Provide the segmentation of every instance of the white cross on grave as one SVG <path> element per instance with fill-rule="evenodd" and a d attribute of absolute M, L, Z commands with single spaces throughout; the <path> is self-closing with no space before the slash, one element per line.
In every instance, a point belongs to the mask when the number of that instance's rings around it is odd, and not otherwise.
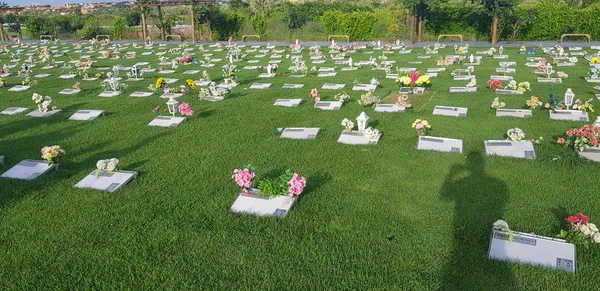
<path fill-rule="evenodd" d="M 162 116 L 158 116 L 148 124 L 149 126 L 168 127 L 175 127 L 185 120 L 185 117 Z"/>
<path fill-rule="evenodd" d="M 82 188 L 98 190 L 111 192 L 115 192 L 128 183 L 134 178 L 136 177 L 138 173 L 133 171 L 116 171 L 111 173 L 103 172 L 96 174 L 96 171 L 94 171 L 89 174 L 83 179 L 77 183 L 74 187 L 78 188 Z"/>
<path fill-rule="evenodd" d="M 463 141 L 459 139 L 455 139 L 438 137 L 423 136 L 419 136 L 419 139 L 417 149 L 422 150 L 430 150 L 444 152 L 451 152 L 462 153 L 463 149 Z"/>
<path fill-rule="evenodd" d="M 12 107 L 10 107 L 0 112 L 0 114 L 7 115 L 15 115 L 21 113 L 22 113 L 28 110 L 28 108 Z"/>
<path fill-rule="evenodd" d="M 282 133 L 280 137 L 282 138 L 295 139 L 315 139 L 319 132 L 320 132 L 320 128 L 285 128 Z"/>
<path fill-rule="evenodd" d="M 498 140 L 485 140 L 484 143 L 487 155 L 491 156 L 495 155 L 505 157 L 523 158 L 530 159 L 535 159 L 535 151 L 533 143 L 530 141 L 520 141 Z"/>
<path fill-rule="evenodd" d="M 104 115 L 104 110 L 78 110 L 77 112 L 72 115 L 69 119 L 70 120 L 85 121 L 93 120 L 101 115 Z"/>
<path fill-rule="evenodd" d="M 26 180 L 32 180 L 37 178 L 47 173 L 53 169 L 58 169 L 58 164 L 54 164 L 50 165 L 47 161 L 34 160 L 23 160 L 13 167 L 7 171 L 3 173 L 0 177 L 7 178 Z"/>
<path fill-rule="evenodd" d="M 277 196 L 273 198 L 260 196 L 258 195 L 259 191 L 258 189 L 249 189 L 249 192 L 241 192 L 230 208 L 232 212 L 251 214 L 261 216 L 273 216 L 281 218 L 284 218 L 290 210 L 297 198 L 291 197 L 285 195 Z"/>

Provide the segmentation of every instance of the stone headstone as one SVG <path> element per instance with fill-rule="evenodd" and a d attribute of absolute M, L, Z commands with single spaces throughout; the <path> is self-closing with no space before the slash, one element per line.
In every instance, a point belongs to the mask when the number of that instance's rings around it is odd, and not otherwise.
<path fill-rule="evenodd" d="M 277 196 L 273 198 L 258 196 L 258 189 L 249 189 L 249 192 L 241 192 L 231 207 L 231 212 L 250 214 L 261 216 L 273 216 L 281 218 L 285 217 L 295 202 L 297 198 L 286 196 Z"/>
<path fill-rule="evenodd" d="M 128 183 L 136 176 L 137 176 L 137 172 L 129 171 L 116 171 L 112 173 L 99 173 L 96 177 L 96 171 L 94 171 L 89 174 L 75 185 L 76 188 L 84 188 L 105 191 L 111 192 L 115 192 Z"/>
<path fill-rule="evenodd" d="M 582 121 L 586 122 L 589 121 L 589 117 L 587 112 L 585 112 L 577 110 L 551 110 L 549 111 L 550 117 L 551 119 L 556 120 L 577 121 Z"/>
<path fill-rule="evenodd" d="M 64 75 L 60 75 L 59 78 L 64 79 L 73 79 L 78 75 L 72 74 L 62 74 Z"/>
<path fill-rule="evenodd" d="M 15 115 L 21 113 L 22 113 L 28 110 L 28 108 L 12 107 L 10 107 L 0 112 L 0 114 L 7 115 Z"/>
<path fill-rule="evenodd" d="M 434 73 L 445 72 L 446 70 L 446 68 L 428 68 L 427 71 L 429 73 Z"/>
<path fill-rule="evenodd" d="M 253 83 L 250 87 L 250 89 L 266 89 L 270 87 L 271 85 L 271 83 Z"/>
<path fill-rule="evenodd" d="M 282 138 L 297 139 L 315 139 L 319 132 L 320 132 L 320 128 L 285 128 L 282 133 L 280 137 Z"/>
<path fill-rule="evenodd" d="M 435 106 L 433 113 L 435 115 L 451 116 L 458 117 L 466 117 L 468 110 L 468 108 L 459 107 L 439 106 Z"/>
<path fill-rule="evenodd" d="M 597 78 L 585 77 L 586 82 L 593 83 L 600 83 L 600 78 Z"/>
<path fill-rule="evenodd" d="M 199 70 L 187 70 L 182 73 L 184 74 L 189 75 L 201 73 L 200 72 Z"/>
<path fill-rule="evenodd" d="M 33 77 L 35 78 L 45 78 L 51 75 L 49 74 L 38 74 Z"/>
<path fill-rule="evenodd" d="M 377 86 L 376 85 L 366 84 L 355 84 L 352 89 L 354 91 L 372 91 L 376 90 Z"/>
<path fill-rule="evenodd" d="M 532 112 L 531 110 L 517 109 L 506 109 L 498 108 L 500 109 L 496 109 L 496 117 L 512 117 L 527 118 L 531 118 L 532 116 Z"/>
<path fill-rule="evenodd" d="M 320 72 L 334 72 L 335 69 L 332 67 L 321 67 L 317 70 Z"/>
<path fill-rule="evenodd" d="M 64 95 L 72 95 L 80 92 L 82 90 L 72 89 L 64 89 L 60 91 L 59 94 Z"/>
<path fill-rule="evenodd" d="M 149 126 L 168 127 L 175 127 L 185 120 L 185 117 L 162 116 L 158 116 L 148 124 Z"/>
<path fill-rule="evenodd" d="M 27 90 L 31 87 L 30 86 L 18 85 L 14 86 L 12 88 L 8 89 L 8 91 L 15 92 L 19 92 Z"/>
<path fill-rule="evenodd" d="M 208 101 L 212 102 L 216 102 L 223 101 L 225 98 L 222 96 L 203 96 L 205 97 L 201 97 L 200 100 Z"/>
<path fill-rule="evenodd" d="M 431 150 L 443 152 L 450 152 L 463 153 L 463 141 L 459 139 L 444 138 L 440 137 L 423 136 L 419 136 L 419 139 L 417 149 L 422 150 Z"/>
<path fill-rule="evenodd" d="M 362 132 L 356 131 L 350 131 L 350 132 L 343 130 L 337 142 L 352 145 L 360 145 L 377 144 L 382 135 L 381 133 L 374 139 L 370 140 L 365 138 Z"/>
<path fill-rule="evenodd" d="M 399 78 L 399 74 L 386 74 L 386 79 L 394 79 L 394 80 Z"/>
<path fill-rule="evenodd" d="M 542 266 L 574 273 L 576 269 L 576 248 L 574 244 L 571 244 L 561 239 L 552 238 L 517 232 L 512 232 L 512 241 L 509 240 L 510 234 L 507 232 L 493 230 L 489 250 L 488 257 L 492 259 L 507 261 L 513 261 L 533 265 Z"/>
<path fill-rule="evenodd" d="M 454 76 L 453 80 L 456 81 L 466 81 L 468 80 L 475 79 L 475 76 L 473 75 L 462 75 L 460 76 Z"/>
<path fill-rule="evenodd" d="M 406 108 L 402 106 L 399 106 L 395 104 L 377 104 L 377 105 L 374 110 L 376 112 L 404 112 Z"/>
<path fill-rule="evenodd" d="M 505 81 L 509 81 L 513 80 L 513 77 L 511 76 L 503 76 L 494 75 L 490 76 L 490 79 L 493 80 Z"/>
<path fill-rule="evenodd" d="M 42 112 L 38 110 L 35 110 L 30 112 L 25 116 L 36 117 L 49 117 L 54 115 L 63 110 L 58 109 L 56 110 L 49 110 L 45 112 Z"/>
<path fill-rule="evenodd" d="M 321 109 L 324 110 L 339 110 L 343 104 L 341 101 L 317 101 L 319 102 L 315 102 L 314 107 L 315 108 Z"/>
<path fill-rule="evenodd" d="M 345 84 L 335 84 L 327 83 L 322 86 L 322 89 L 339 90 L 343 89 L 345 86 Z"/>
<path fill-rule="evenodd" d="M 516 62 L 499 62 L 499 66 L 502 67 L 506 67 L 515 66 L 517 65 Z M 537 68 L 537 64 L 536 62 L 536 66 Z"/>
<path fill-rule="evenodd" d="M 174 98 L 175 99 L 183 96 L 183 94 L 181 93 L 165 93 L 167 94 L 163 94 L 159 97 L 161 98 L 166 99 Z"/>
<path fill-rule="evenodd" d="M 289 89 L 299 89 L 304 87 L 304 84 L 287 84 L 287 83 L 283 85 L 282 88 Z"/>
<path fill-rule="evenodd" d="M 99 116 L 104 114 L 104 110 L 78 110 L 77 112 L 70 117 L 69 116 L 69 120 L 75 120 L 82 121 L 93 120 Z"/>
<path fill-rule="evenodd" d="M 353 71 L 358 70 L 358 67 L 344 67 L 340 70 L 343 71 Z"/>
<path fill-rule="evenodd" d="M 7 178 L 26 180 L 32 180 L 37 178 L 47 173 L 53 169 L 57 169 L 58 164 L 54 164 L 50 165 L 47 161 L 34 160 L 23 160 L 13 167 L 7 171 L 3 173 L 0 177 Z"/>
<path fill-rule="evenodd" d="M 600 147 L 590 147 L 592 148 L 587 148 L 582 151 L 577 151 L 577 153 L 581 156 L 593 161 L 598 162 L 600 162 Z M 600 126 L 600 125 L 596 124 L 594 125 L 596 126 Z"/>
<path fill-rule="evenodd" d="M 497 156 L 532 159 L 535 159 L 535 151 L 533 143 L 530 141 L 520 141 L 498 140 L 485 140 L 484 143 L 487 155 L 490 156 L 497 155 Z"/>
<path fill-rule="evenodd" d="M 516 69 L 514 68 L 496 68 L 496 73 L 516 73 Z"/>
<path fill-rule="evenodd" d="M 513 90 L 498 89 L 495 91 L 497 95 L 523 95 L 525 91 Z"/>
<path fill-rule="evenodd" d="M 129 97 L 148 97 L 152 95 L 154 93 L 150 92 L 134 92 L 130 94 Z"/>
<path fill-rule="evenodd" d="M 115 97 L 121 94 L 121 92 L 117 91 L 105 91 L 98 95 L 100 97 L 106 97 L 108 98 Z"/>
<path fill-rule="evenodd" d="M 207 81 L 198 80 L 194 81 L 195 85 L 200 87 L 204 87 L 210 85 L 211 81 Z"/>
<path fill-rule="evenodd" d="M 334 77 L 338 74 L 334 72 L 329 72 L 327 73 L 320 73 L 316 76 L 319 77 Z"/>
<path fill-rule="evenodd" d="M 540 83 L 562 83 L 562 79 L 560 78 L 548 78 L 538 77 L 537 80 Z"/>
<path fill-rule="evenodd" d="M 296 107 L 300 105 L 302 101 L 302 99 L 277 99 L 275 103 L 273 105 L 277 106 L 290 107 Z"/>
<path fill-rule="evenodd" d="M 275 76 L 277 74 L 271 73 L 272 74 L 266 73 L 262 73 L 257 76 L 260 78 L 271 78 Z"/>

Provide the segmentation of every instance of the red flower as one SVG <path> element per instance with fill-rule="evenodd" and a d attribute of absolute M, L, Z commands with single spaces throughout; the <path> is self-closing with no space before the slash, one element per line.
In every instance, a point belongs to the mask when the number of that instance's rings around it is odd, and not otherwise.
<path fill-rule="evenodd" d="M 571 225 L 579 223 L 580 220 L 579 219 L 577 216 L 570 216 L 564 219 L 570 224 L 568 225 Z"/>
<path fill-rule="evenodd" d="M 565 144 L 566 140 L 563 138 L 559 138 L 557 141 L 558 144 Z"/>
<path fill-rule="evenodd" d="M 581 219 L 581 223 L 586 224 L 587 224 L 589 220 L 589 216 L 585 216 L 584 214 L 580 213 L 578 213 L 577 216 Z"/>

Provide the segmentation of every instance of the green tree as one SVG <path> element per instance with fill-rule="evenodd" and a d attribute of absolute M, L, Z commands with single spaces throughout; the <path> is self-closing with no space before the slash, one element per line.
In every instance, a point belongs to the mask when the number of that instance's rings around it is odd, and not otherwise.
<path fill-rule="evenodd" d="M 122 39 L 122 37 L 126 27 L 126 21 L 124 17 L 119 16 L 115 16 L 112 23 L 111 28 L 111 38 L 114 39 Z"/>
<path fill-rule="evenodd" d="M 268 25 L 267 20 L 266 13 L 264 12 L 258 12 L 251 17 L 250 21 L 253 28 L 254 32 L 262 38 L 266 37 L 267 25 Z"/>
<path fill-rule="evenodd" d="M 494 46 L 497 42 L 498 36 L 498 30 L 500 18 L 500 15 L 503 14 L 511 13 L 514 8 L 516 0 L 483 0 L 484 7 L 487 13 L 493 18 L 492 25 L 492 37 L 491 41 Z"/>
<path fill-rule="evenodd" d="M 47 34 L 51 34 L 55 29 L 54 23 L 50 22 L 46 17 L 40 16 L 31 16 L 26 20 L 25 25 L 32 38 L 38 38 L 42 35 Z"/>

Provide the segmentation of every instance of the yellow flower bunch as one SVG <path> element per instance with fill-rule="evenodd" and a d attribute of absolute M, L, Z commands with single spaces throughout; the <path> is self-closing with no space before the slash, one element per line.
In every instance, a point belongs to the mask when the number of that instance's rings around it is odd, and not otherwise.
<path fill-rule="evenodd" d="M 46 146 L 41 149 L 42 158 L 46 160 L 51 164 L 57 162 L 59 157 L 64 154 L 66 153 L 60 146 L 56 145 L 52 146 Z"/>
<path fill-rule="evenodd" d="M 600 63 L 600 58 L 596 57 L 595 57 L 591 59 L 590 63 L 592 64 L 596 64 Z"/>
<path fill-rule="evenodd" d="M 396 82 L 404 85 L 405 86 L 409 86 L 410 84 L 410 78 L 407 76 L 403 76 L 399 78 L 396 81 Z"/>
<path fill-rule="evenodd" d="M 430 76 L 424 75 L 418 78 L 416 82 L 417 85 L 421 86 L 425 84 L 430 84 Z"/>
<path fill-rule="evenodd" d="M 584 110 L 582 111 L 588 111 L 592 113 L 593 113 L 596 111 L 593 109 L 593 105 L 588 102 L 586 102 L 585 104 L 584 102 L 583 108 Z"/>
<path fill-rule="evenodd" d="M 155 84 L 155 88 L 157 88 L 157 89 L 162 87 L 164 82 L 164 78 L 161 77 L 157 79 Z"/>
<path fill-rule="evenodd" d="M 186 82 L 188 86 L 192 89 L 196 89 L 197 87 L 197 86 L 193 80 L 191 79 L 187 79 Z"/>
<path fill-rule="evenodd" d="M 526 101 L 526 105 L 530 108 L 532 109 L 536 109 L 537 107 L 542 105 L 543 104 L 539 99 L 539 98 L 535 96 L 531 96 L 531 98 Z"/>
<path fill-rule="evenodd" d="M 416 120 L 415 120 L 411 126 L 412 128 L 416 128 L 418 124 L 422 124 L 425 128 L 430 129 L 431 127 L 427 120 L 418 119 Z"/>
<path fill-rule="evenodd" d="M 464 50 L 464 47 L 460 46 L 462 47 L 458 47 L 458 51 L 461 52 L 465 51 Z"/>

